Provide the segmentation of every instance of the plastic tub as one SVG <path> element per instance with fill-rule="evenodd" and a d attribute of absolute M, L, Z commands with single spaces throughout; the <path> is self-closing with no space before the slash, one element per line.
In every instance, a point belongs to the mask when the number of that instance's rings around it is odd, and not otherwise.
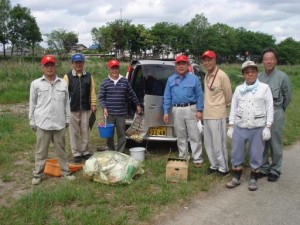
<path fill-rule="evenodd" d="M 130 155 L 135 159 L 139 161 L 144 161 L 145 159 L 145 153 L 146 149 L 143 147 L 133 147 L 135 148 L 130 148 L 129 151 L 130 151 Z"/>
<path fill-rule="evenodd" d="M 114 131 L 114 124 L 106 124 L 106 126 L 99 126 L 98 124 L 98 129 L 100 137 L 105 138 L 109 138 L 113 137 Z"/>

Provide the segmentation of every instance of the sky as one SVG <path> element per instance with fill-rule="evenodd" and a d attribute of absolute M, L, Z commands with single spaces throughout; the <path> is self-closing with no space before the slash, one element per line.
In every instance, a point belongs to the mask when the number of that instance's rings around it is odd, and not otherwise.
<path fill-rule="evenodd" d="M 93 44 L 91 33 L 93 27 L 100 27 L 118 19 L 123 19 L 130 20 L 132 24 L 143 24 L 149 28 L 159 22 L 165 22 L 183 25 L 190 21 L 194 18 L 196 14 L 203 14 L 211 25 L 218 23 L 222 23 L 235 28 L 243 27 L 247 30 L 258 32 L 262 32 L 273 36 L 278 43 L 288 37 L 292 37 L 295 41 L 300 41 L 300 0 L 286 0 L 282 1 L 270 0 L 184 0 L 95 0 L 11 0 L 12 7 L 19 4 L 30 9 L 31 13 L 35 18 L 42 34 L 50 33 L 53 29 L 63 28 L 69 32 L 72 31 L 79 35 L 79 44 L 84 44 L 87 48 Z M 43 47 L 47 43 L 41 43 Z M 47 38 L 43 37 L 44 41 Z"/>

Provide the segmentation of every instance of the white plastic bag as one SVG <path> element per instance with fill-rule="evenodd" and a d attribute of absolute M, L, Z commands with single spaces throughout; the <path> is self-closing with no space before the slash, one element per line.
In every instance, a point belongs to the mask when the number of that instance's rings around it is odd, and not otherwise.
<path fill-rule="evenodd" d="M 142 174 L 145 172 L 142 168 L 142 163 L 130 156 L 119 152 L 111 151 L 105 151 L 103 152 L 97 152 L 93 154 L 93 156 L 88 159 L 85 163 L 83 167 L 83 172 L 84 176 L 94 180 L 94 181 L 106 184 L 121 183 L 125 183 L 129 184 L 133 181 L 133 177 L 138 174 Z"/>
<path fill-rule="evenodd" d="M 201 121 L 200 119 L 197 123 L 197 126 L 200 134 L 204 133 L 203 132 L 203 126 Z"/>

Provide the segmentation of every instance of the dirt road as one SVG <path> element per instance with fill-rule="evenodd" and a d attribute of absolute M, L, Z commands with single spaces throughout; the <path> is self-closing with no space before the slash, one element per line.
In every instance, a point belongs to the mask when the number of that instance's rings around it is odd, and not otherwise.
<path fill-rule="evenodd" d="M 254 192 L 250 192 L 247 187 L 248 175 L 242 178 L 242 183 L 239 187 L 230 190 L 225 188 L 209 195 L 205 197 L 201 197 L 193 200 L 189 205 L 170 215 L 162 221 L 157 222 L 156 225 L 199 225 L 203 224 L 208 225 L 271 225 L 296 225 L 300 224 L 300 141 L 287 149 L 284 154 L 282 174 L 279 180 L 274 183 L 267 181 L 267 177 L 258 181 L 259 189 Z"/>

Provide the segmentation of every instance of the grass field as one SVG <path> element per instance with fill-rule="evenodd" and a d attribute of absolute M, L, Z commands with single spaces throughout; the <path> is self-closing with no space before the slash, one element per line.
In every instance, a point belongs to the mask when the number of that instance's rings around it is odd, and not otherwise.
<path fill-rule="evenodd" d="M 35 134 L 29 129 L 27 113 L 17 114 L 8 109 L 0 112 L 0 218 L 1 224 L 38 224 L 49 224 L 53 225 L 64 224 L 103 224 L 107 225 L 112 224 L 120 225 L 151 224 L 159 216 L 177 207 L 184 205 L 192 198 L 200 193 L 204 193 L 223 183 L 230 178 L 219 178 L 212 176 L 205 176 L 204 171 L 209 165 L 205 155 L 205 162 L 202 169 L 195 169 L 190 163 L 188 183 L 169 184 L 165 182 L 165 166 L 170 147 L 172 150 L 171 155 L 176 156 L 176 148 L 174 144 L 150 143 L 146 161 L 144 163 L 145 174 L 137 177 L 131 185 L 105 185 L 90 181 L 83 177 L 81 172 L 76 173 L 77 181 L 69 182 L 57 178 L 49 177 L 36 187 L 31 186 L 32 171 L 34 166 L 34 156 Z M 17 61 L 0 62 L 0 104 L 6 104 L 27 103 L 30 82 L 41 75 L 40 66 L 36 63 Z M 300 104 L 298 100 L 300 96 L 300 66 L 280 66 L 289 76 L 293 85 L 293 100 L 286 113 L 286 124 L 284 128 L 284 144 L 288 146 L 300 138 Z M 94 76 L 98 88 L 100 82 L 107 74 L 105 63 L 91 60 L 86 63 L 86 67 Z M 241 81 L 240 75 L 240 65 L 220 65 L 229 75 L 234 87 Z M 97 128 L 92 128 L 90 146 L 92 151 L 96 151 L 96 148 L 104 145 L 104 140 L 99 138 Z M 64 75 L 70 67 L 70 63 L 58 63 L 58 75 Z M 127 64 L 122 64 L 122 74 L 126 73 Z M 97 121 L 103 120 L 98 107 Z M 53 146 L 51 146 L 50 156 L 54 156 Z M 67 147 L 70 159 L 69 143 Z"/>

